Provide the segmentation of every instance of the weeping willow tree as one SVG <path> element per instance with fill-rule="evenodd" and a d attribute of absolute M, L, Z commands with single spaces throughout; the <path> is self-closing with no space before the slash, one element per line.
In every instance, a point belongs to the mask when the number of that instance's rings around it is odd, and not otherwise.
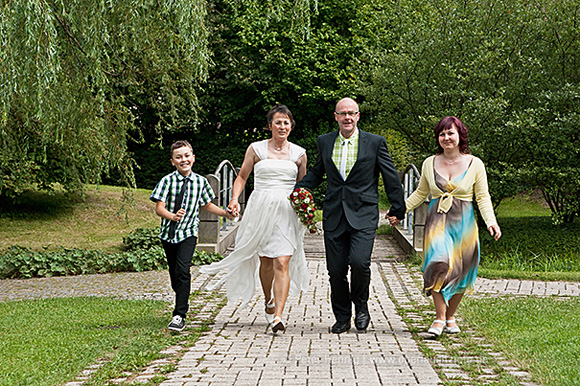
<path fill-rule="evenodd" d="M 85 183 L 98 183 L 103 176 L 114 171 L 130 187 L 133 180 L 133 165 L 127 150 L 127 141 L 139 141 L 143 130 L 165 131 L 192 124 L 196 118 L 198 94 L 209 64 L 207 41 L 206 3 L 202 0 L 0 0 L 0 132 L 0 197 L 16 197 L 31 185 L 50 190 L 58 183 L 70 191 L 79 191 Z"/>

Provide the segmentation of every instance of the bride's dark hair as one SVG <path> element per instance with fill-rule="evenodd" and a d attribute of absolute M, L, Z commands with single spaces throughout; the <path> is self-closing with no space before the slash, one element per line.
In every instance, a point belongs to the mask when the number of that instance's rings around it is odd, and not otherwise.
<path fill-rule="evenodd" d="M 268 128 L 270 127 L 273 120 L 274 114 L 279 113 L 285 115 L 288 117 L 291 123 L 291 127 L 293 130 L 295 123 L 295 122 L 292 114 L 290 110 L 287 106 L 280 104 L 278 104 L 273 107 L 267 114 L 267 118 Z"/>

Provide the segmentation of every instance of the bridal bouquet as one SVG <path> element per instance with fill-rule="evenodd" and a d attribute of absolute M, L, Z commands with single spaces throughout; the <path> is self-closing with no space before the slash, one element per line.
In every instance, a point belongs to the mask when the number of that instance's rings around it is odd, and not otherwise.
<path fill-rule="evenodd" d="M 316 209 L 314 204 L 314 200 L 310 192 L 306 189 L 302 188 L 298 188 L 293 191 L 290 196 L 289 199 L 300 221 L 308 230 L 311 234 L 315 234 L 319 233 L 319 231 L 314 220 L 315 212 Z"/>

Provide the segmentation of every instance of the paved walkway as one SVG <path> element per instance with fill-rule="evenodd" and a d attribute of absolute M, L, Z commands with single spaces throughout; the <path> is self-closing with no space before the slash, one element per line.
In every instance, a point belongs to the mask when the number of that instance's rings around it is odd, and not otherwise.
<path fill-rule="evenodd" d="M 413 314 L 418 305 L 430 305 L 430 300 L 421 295 L 418 285 L 419 272 L 396 261 L 404 256 L 390 236 L 378 236 L 373 256 L 370 301 L 371 325 L 366 333 L 359 333 L 353 328 L 350 332 L 338 335 L 331 334 L 329 330 L 334 321 L 329 300 L 330 295 L 321 236 L 307 236 L 305 243 L 308 267 L 311 277 L 311 289 L 297 297 L 289 297 L 285 312 L 287 328 L 286 333 L 272 334 L 268 328 L 263 315 L 263 297 L 259 291 L 246 309 L 240 309 L 237 304 L 223 307 L 216 317 L 212 329 L 198 340 L 177 362 L 175 371 L 168 374 L 162 386 L 226 385 L 442 385 L 439 373 L 447 379 L 471 379 L 453 363 L 430 362 L 419 349 L 419 342 L 413 339 L 407 325 L 396 311 L 396 306 L 409 311 L 405 317 L 418 320 L 414 325 L 424 329 L 420 314 Z M 19 280 L 0 280 L 0 301 L 35 298 L 78 296 L 114 296 L 126 298 L 148 298 L 174 301 L 166 271 L 153 272 L 113 274 Z M 488 280 L 479 278 L 475 294 L 501 295 L 578 296 L 580 292 L 580 283 L 544 282 L 513 280 Z M 145 382 L 155 375 L 159 366 L 172 360 L 171 355 L 184 349 L 177 347 L 166 350 L 170 358 L 156 362 L 142 372 L 126 377 L 129 382 Z M 192 288 L 202 290 L 220 277 L 201 274 L 194 268 Z M 500 359 L 499 363 L 521 379 L 520 385 L 531 385 L 523 373 L 493 352 Z M 440 342 L 424 340 L 424 344 L 437 353 L 437 358 L 446 358 L 446 348 Z M 70 382 L 69 386 L 83 385 L 81 376 L 76 382 Z M 205 304 L 208 316 L 212 304 Z"/>
<path fill-rule="evenodd" d="M 476 282 L 476 286 L 474 292 L 476 296 L 482 296 L 487 294 L 492 295 L 531 296 L 580 296 L 580 283 L 576 282 L 548 282 L 528 280 L 498 279 L 492 279 L 478 278 Z"/>
<path fill-rule="evenodd" d="M 22 280 L 16 279 L 0 280 L 0 301 L 63 297 L 98 296 L 109 296 L 130 299 L 146 299 L 165 300 L 173 303 L 174 296 L 171 288 L 167 271 L 160 271 L 134 272 L 88 275 L 42 278 L 35 278 Z"/>
<path fill-rule="evenodd" d="M 160 385 L 166 386 L 207 385 L 377 385 L 441 385 L 440 380 L 430 363 L 419 350 L 406 325 L 398 314 L 387 292 L 378 264 L 372 264 L 372 280 L 369 306 L 372 318 L 370 326 L 366 333 L 359 333 L 353 328 L 350 332 L 338 335 L 330 333 L 330 327 L 334 322 L 329 300 L 330 296 L 325 260 L 319 257 L 324 254 L 321 237 L 307 237 L 306 249 L 311 282 L 310 289 L 299 297 L 289 298 L 285 310 L 287 329 L 286 333 L 272 334 L 263 315 L 263 295 L 258 293 L 246 309 L 240 309 L 237 304 L 224 307 L 217 316 L 211 333 L 204 336 L 184 355 L 175 372 L 168 374 L 169 379 Z M 403 253 L 382 239 L 378 243 L 375 253 L 385 256 L 390 247 L 394 249 L 391 256 Z M 219 280 L 218 275 L 210 281 Z"/>

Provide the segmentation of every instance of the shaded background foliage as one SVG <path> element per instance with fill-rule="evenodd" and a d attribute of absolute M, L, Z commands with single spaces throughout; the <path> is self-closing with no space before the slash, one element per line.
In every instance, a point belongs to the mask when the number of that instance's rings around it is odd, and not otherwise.
<path fill-rule="evenodd" d="M 578 128 L 579 97 L 578 78 L 580 5 L 573 1 L 548 1 L 530 2 L 523 0 L 486 2 L 466 1 L 459 3 L 452 1 L 426 2 L 410 0 L 392 3 L 391 12 L 385 13 L 385 23 L 393 27 L 385 31 L 393 47 L 382 52 L 375 51 L 362 84 L 369 109 L 376 114 L 381 125 L 400 132 L 410 144 L 417 163 L 436 149 L 431 129 L 442 116 L 451 115 L 460 116 L 470 131 L 470 148 L 472 153 L 483 159 L 487 168 L 492 198 L 497 206 L 503 199 L 526 189 L 540 188 L 551 205 L 555 222 L 570 222 L 578 213 L 578 179 L 580 175 Z"/>
<path fill-rule="evenodd" d="M 306 148 L 313 163 L 317 135 L 336 129 L 332 114 L 336 100 L 347 95 L 361 102 L 361 128 L 385 136 L 398 168 L 413 160 L 417 165 L 436 148 L 431 129 L 443 115 L 458 115 L 470 129 L 470 150 L 486 163 L 494 204 L 523 190 L 539 188 L 550 205 L 555 223 L 572 222 L 580 210 L 579 114 L 579 31 L 580 4 L 572 0 L 555 1 L 437 1 L 401 0 L 396 2 L 359 0 L 349 2 L 269 0 L 207 0 L 159 2 L 154 0 L 78 1 L 16 0 L 2 3 L 0 79 L 1 180 L 0 195 L 14 197 L 35 183 L 45 190 L 57 182 L 72 190 L 81 189 L 83 183 L 101 181 L 150 188 L 170 169 L 167 146 L 177 138 L 190 139 L 197 155 L 195 170 L 201 174 L 211 173 L 223 158 L 239 166 L 249 143 L 270 136 L 264 129 L 266 112 L 276 103 L 286 103 L 294 113 L 298 124 L 290 139 Z"/>
<path fill-rule="evenodd" d="M 357 82 L 359 75 L 358 67 L 367 46 L 377 38 L 375 28 L 382 28 L 375 15 L 384 10 L 368 1 L 357 1 L 353 4 L 338 4 L 326 1 L 309 4 L 308 20 L 298 24 L 291 8 L 272 15 L 269 2 L 224 0 L 209 2 L 209 25 L 213 26 L 208 39 L 214 65 L 210 69 L 199 102 L 200 106 L 199 119 L 193 132 L 177 134 L 186 137 L 193 143 L 196 155 L 195 171 L 201 174 L 212 173 L 222 159 L 229 159 L 235 165 L 241 165 L 246 148 L 250 143 L 271 136 L 266 130 L 266 113 L 276 103 L 286 104 L 295 115 L 296 125 L 290 140 L 306 148 L 310 163 L 315 161 L 317 136 L 336 129 L 333 114 L 335 104 L 343 95 L 361 99 Z M 151 151 L 147 142 L 143 145 L 130 145 L 136 155 L 142 151 L 144 158 L 136 158 L 138 164 L 146 163 Z M 153 185 L 167 170 L 168 162 L 164 161 L 163 170 L 159 169 L 154 178 L 143 182 L 137 174 L 137 181 Z M 361 125 L 368 130 L 378 129 L 371 126 L 371 117 L 363 115 Z M 163 139 L 165 149 L 177 137 L 166 134 Z M 315 196 L 320 197 L 322 186 Z"/>

